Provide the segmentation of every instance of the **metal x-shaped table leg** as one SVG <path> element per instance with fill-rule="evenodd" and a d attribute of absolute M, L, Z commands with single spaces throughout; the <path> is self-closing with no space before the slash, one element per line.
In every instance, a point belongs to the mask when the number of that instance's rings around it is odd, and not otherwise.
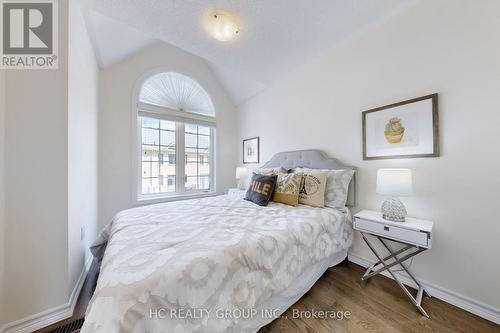
<path fill-rule="evenodd" d="M 378 239 L 390 254 L 390 255 L 383 258 L 375 249 L 372 243 L 370 242 L 365 234 L 362 231 L 361 234 L 365 242 L 378 259 L 378 261 L 367 269 L 361 280 L 365 281 L 375 275 L 387 270 L 400 287 L 406 294 L 423 315 L 429 318 L 429 316 L 426 311 L 422 308 L 421 304 L 424 291 L 428 295 L 421 284 L 410 272 L 404 265 L 403 262 L 420 253 L 427 249 L 412 245 L 408 245 L 399 250 L 393 252 L 386 243 L 383 238 L 375 235 L 371 235 Z M 418 289 L 416 297 L 414 297 L 398 278 L 390 268 L 396 265 L 400 265 L 417 285 Z M 398 255 L 413 248 L 417 249 L 416 250 L 400 258 Z M 377 265 L 382 264 L 381 268 L 374 270 Z M 390 263 L 385 262 L 391 259 L 395 260 Z"/>

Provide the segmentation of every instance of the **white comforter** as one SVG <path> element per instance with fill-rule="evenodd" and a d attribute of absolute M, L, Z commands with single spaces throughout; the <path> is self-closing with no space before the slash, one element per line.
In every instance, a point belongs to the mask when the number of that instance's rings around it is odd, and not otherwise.
<path fill-rule="evenodd" d="M 87 311 L 82 333 L 97 332 L 109 333 L 120 332 L 232 332 L 245 313 L 249 316 L 253 315 L 250 310 L 286 289 L 302 273 L 311 265 L 349 247 L 352 241 L 352 227 L 347 213 L 329 208 L 317 208 L 301 205 L 294 207 L 275 203 L 263 208 L 236 196 L 224 196 L 168 203 L 136 208 L 120 212 L 112 221 L 107 248 L 103 260 L 96 290 Z"/>

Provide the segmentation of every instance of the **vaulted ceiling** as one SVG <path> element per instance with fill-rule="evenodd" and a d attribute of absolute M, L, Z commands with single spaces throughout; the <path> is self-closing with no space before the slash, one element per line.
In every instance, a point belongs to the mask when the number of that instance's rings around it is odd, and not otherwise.
<path fill-rule="evenodd" d="M 404 10 L 418 0 L 238 0 L 88 0 L 88 23 L 100 65 L 106 67 L 125 58 L 157 40 L 169 43 L 205 59 L 237 105 L 254 95 L 294 68 L 319 55 L 344 40 L 367 29 L 388 17 Z M 241 19 L 241 32 L 235 40 L 228 42 L 219 42 L 208 35 L 203 26 L 203 18 L 206 13 L 215 9 L 224 9 L 236 14 Z"/>

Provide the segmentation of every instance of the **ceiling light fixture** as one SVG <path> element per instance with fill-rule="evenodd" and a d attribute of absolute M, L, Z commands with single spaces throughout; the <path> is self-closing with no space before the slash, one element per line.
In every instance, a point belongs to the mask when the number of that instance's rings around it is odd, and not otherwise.
<path fill-rule="evenodd" d="M 220 11 L 215 11 L 208 14 L 205 25 L 209 33 L 216 39 L 223 42 L 233 40 L 238 34 L 240 29 L 239 25 L 239 21 L 237 17 L 228 12 L 218 10 Z"/>

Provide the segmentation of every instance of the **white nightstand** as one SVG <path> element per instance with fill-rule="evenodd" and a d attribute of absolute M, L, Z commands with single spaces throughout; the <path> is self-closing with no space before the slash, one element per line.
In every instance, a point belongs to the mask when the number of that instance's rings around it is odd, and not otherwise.
<path fill-rule="evenodd" d="M 232 188 L 228 189 L 228 190 L 227 194 L 231 196 L 238 196 L 242 194 L 245 190 L 244 190 L 237 188 Z"/>
<path fill-rule="evenodd" d="M 407 218 L 405 222 L 394 222 L 383 219 L 381 212 L 364 210 L 354 215 L 354 229 L 360 231 L 364 241 L 379 260 L 376 263 L 369 267 L 361 279 L 366 280 L 377 274 L 387 270 L 398 284 L 405 292 L 422 314 L 429 317 L 425 310 L 422 308 L 421 303 L 424 291 L 428 295 L 420 283 L 413 275 L 403 263 L 407 260 L 424 251 L 431 248 L 432 242 L 432 232 L 433 222 L 411 218 Z M 419 288 L 415 298 L 401 282 L 391 269 L 395 265 L 400 265 L 413 280 Z M 373 236 L 378 239 L 383 246 L 387 249 L 390 255 L 383 257 L 376 249 L 372 243 L 368 240 L 369 235 Z M 386 240 L 394 241 L 405 245 L 401 249 L 394 251 L 389 247 Z"/>

